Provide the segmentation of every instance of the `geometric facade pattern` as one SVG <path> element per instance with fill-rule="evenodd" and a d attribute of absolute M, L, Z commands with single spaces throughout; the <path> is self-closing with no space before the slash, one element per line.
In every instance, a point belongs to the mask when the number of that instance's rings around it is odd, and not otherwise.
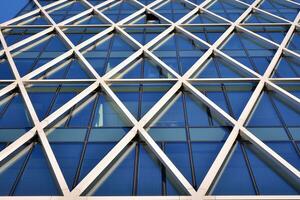
<path fill-rule="evenodd" d="M 295 0 L 108 0 L 31 0 L 15 18 L 1 24 L 0 39 L 0 192 L 1 198 L 23 198 L 27 196 L 41 196 L 68 199 L 102 198 L 113 199 L 300 199 L 300 23 L 300 2 Z"/>

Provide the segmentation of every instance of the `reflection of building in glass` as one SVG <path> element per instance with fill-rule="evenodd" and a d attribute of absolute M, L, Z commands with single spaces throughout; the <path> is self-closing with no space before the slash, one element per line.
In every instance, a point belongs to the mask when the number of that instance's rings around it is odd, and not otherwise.
<path fill-rule="evenodd" d="M 297 199 L 300 192 L 300 44 L 299 38 L 300 2 L 296 0 L 285 1 L 281 0 L 155 0 L 31 0 L 16 18 L 1 24 L 0 99 L 0 196 L 61 196 L 79 198 L 86 196 L 118 196 L 123 199 L 127 196 L 137 196 L 141 199 L 173 197 L 183 199 L 247 199 L 273 199 Z"/>

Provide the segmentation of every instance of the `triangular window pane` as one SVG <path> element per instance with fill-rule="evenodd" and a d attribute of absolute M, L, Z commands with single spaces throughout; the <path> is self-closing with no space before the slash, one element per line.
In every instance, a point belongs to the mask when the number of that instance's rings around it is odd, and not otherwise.
<path fill-rule="evenodd" d="M 115 2 L 107 7 L 106 7 L 100 11 L 104 14 L 114 22 L 116 22 L 120 21 L 124 19 L 133 13 L 137 11 L 140 7 L 139 5 L 133 2 L 127 1 L 118 1 L 120 2 Z"/>
<path fill-rule="evenodd" d="M 288 48 L 298 53 L 300 53 L 300 49 L 298 43 L 299 45 L 300 39 L 300 32 L 296 31 L 295 31 L 288 45 Z"/>
<path fill-rule="evenodd" d="M 228 40 L 222 48 L 222 51 L 236 60 L 260 74 L 263 74 L 270 63 L 272 59 L 276 52 L 277 48 L 276 46 L 266 42 L 249 34 L 241 32 L 235 32 Z"/>
<path fill-rule="evenodd" d="M 74 97 L 81 91 L 87 87 L 88 87 L 88 85 L 84 85 L 79 88 L 72 87 L 72 85 L 65 85 L 52 84 L 48 85 L 34 85 L 30 87 L 27 88 L 28 94 L 30 98 L 38 116 L 41 120 L 51 114 L 62 106 Z"/>
<path fill-rule="evenodd" d="M 297 155 L 297 149 L 295 145 L 289 146 L 294 139 L 297 139 L 296 129 L 293 128 L 300 125 L 300 112 L 299 107 L 292 102 L 289 101 L 284 97 L 274 92 L 270 91 L 265 91 L 262 96 L 247 125 L 247 128 L 256 136 L 263 141 L 271 142 L 270 147 L 280 155 L 287 160 L 298 169 L 300 168 L 299 159 Z M 281 143 L 275 143 L 281 140 Z"/>
<path fill-rule="evenodd" d="M 234 21 L 240 17 L 243 12 L 247 9 L 247 6 L 246 6 L 235 1 L 229 0 L 216 0 L 218 1 L 214 1 L 214 3 L 210 5 L 207 9 L 223 17 L 232 21 Z"/>
<path fill-rule="evenodd" d="M 83 3 L 79 1 L 71 1 L 64 3 L 57 6 L 48 11 L 47 11 L 51 18 L 57 23 L 61 22 L 74 16 L 86 10 L 87 10 L 88 7 Z"/>
<path fill-rule="evenodd" d="M 249 16 L 245 21 L 245 23 L 286 23 L 286 22 L 271 15 L 269 15 L 265 13 L 258 11 L 256 12 L 255 12 L 249 15 Z"/>
<path fill-rule="evenodd" d="M 198 37 L 207 42 L 211 44 L 215 43 L 215 41 L 217 41 L 223 33 L 227 30 L 228 26 L 196 26 L 194 27 L 185 27 L 186 31 L 187 30 Z"/>
<path fill-rule="evenodd" d="M 244 27 L 253 32 L 276 43 L 280 45 L 285 36 L 289 28 L 289 26 L 244 26 Z"/>
<path fill-rule="evenodd" d="M 225 164 L 224 168 L 225 168 L 220 175 L 212 192 L 213 195 L 255 195 L 255 191 L 250 172 L 248 170 L 246 161 L 243 154 L 242 147 L 240 143 L 236 143 L 233 150 L 232 150 L 231 154 L 228 159 L 229 159 Z"/>
<path fill-rule="evenodd" d="M 151 27 L 125 27 L 124 29 L 127 33 L 141 44 L 144 45 L 151 41 L 153 39 L 165 30 L 167 29 L 167 26 L 153 26 Z"/>
<path fill-rule="evenodd" d="M 242 78 L 253 77 L 253 75 L 252 75 L 244 69 L 237 65 L 228 61 L 227 60 L 217 56 L 215 56 L 210 58 L 203 64 L 195 75 L 196 78 Z"/>
<path fill-rule="evenodd" d="M 148 83 L 150 84 L 143 83 L 145 84 L 141 84 L 137 85 L 135 84 L 129 85 L 113 84 L 112 89 L 118 97 L 122 102 L 137 119 L 142 119 L 143 115 L 147 113 L 162 96 L 169 90 L 172 85 L 168 83 L 158 83 L 154 84 Z"/>
<path fill-rule="evenodd" d="M 144 143 L 137 144 L 133 143 L 128 146 L 128 147 L 116 160 L 110 167 L 104 176 L 100 177 L 101 184 L 96 184 L 87 194 L 89 197 L 90 195 L 97 196 L 120 196 L 143 195 L 153 196 L 172 195 L 186 195 L 187 193 L 174 181 L 168 180 L 170 179 L 168 171 L 166 169 L 160 162 L 156 157 Z M 163 181 L 167 181 L 166 192 L 167 193 L 163 193 L 162 189 Z M 133 189 L 134 182 L 137 182 L 137 188 L 136 193 Z M 137 166 L 134 165 L 136 157 L 139 161 Z M 137 176 L 134 176 L 135 172 L 138 172 Z M 167 175 L 163 177 L 163 173 L 166 173 Z"/>
<path fill-rule="evenodd" d="M 189 38 L 183 34 L 179 33 L 172 33 L 159 45 L 153 49 L 153 53 L 156 55 L 169 66 L 178 73 L 183 74 L 201 57 L 208 48 L 200 42 Z"/>
<path fill-rule="evenodd" d="M 54 66 L 43 72 L 37 76 L 35 77 L 38 79 L 86 79 L 93 78 L 88 74 L 87 70 L 89 70 L 77 59 L 67 59 L 69 60 L 64 60 L 60 62 Z"/>
<path fill-rule="evenodd" d="M 278 16 L 282 17 L 291 21 L 295 21 L 294 20 L 300 9 L 300 5 L 295 3 L 286 1 L 270 0 L 265 0 L 259 7 L 259 8 Z"/>
<path fill-rule="evenodd" d="M 41 15 L 35 15 L 31 16 L 16 22 L 11 25 L 49 25 L 49 23 L 46 18 L 47 17 L 45 17 Z"/>
<path fill-rule="evenodd" d="M 127 22 L 126 24 L 168 24 L 168 22 L 166 20 L 162 19 L 158 16 L 157 15 L 150 12 L 146 12 L 142 14 Z"/>
<path fill-rule="evenodd" d="M 45 156 L 41 145 L 36 143 L 30 153 L 30 156 L 26 164 L 22 175 L 18 181 L 16 188 L 13 195 L 16 196 L 28 196 L 26 195 L 35 196 L 56 196 L 60 195 L 57 184 L 54 178 L 47 160 Z"/>
<path fill-rule="evenodd" d="M 21 149 L 20 149 L 11 155 L 9 157 L 7 163 L 2 163 L 1 167 L 0 168 L 0 184 L 1 186 L 0 191 L 0 195 L 3 196 L 7 196 L 11 195 L 11 190 L 13 186 L 15 183 L 17 177 L 20 172 L 22 167 L 24 166 L 24 162 L 28 156 L 30 148 L 21 147 Z M 16 159 L 13 158 L 16 157 Z"/>
<path fill-rule="evenodd" d="M 1 141 L 4 142 L 11 142 L 23 135 L 26 132 L 32 127 L 32 123 L 30 117 L 29 112 L 28 112 L 22 97 L 20 93 L 17 91 L 1 96 L 0 101 L 0 124 L 1 130 L 0 128 Z"/>
<path fill-rule="evenodd" d="M 168 1 L 164 2 L 156 7 L 155 10 L 157 12 L 168 19 L 174 22 L 178 21 L 181 18 L 189 12 L 194 8 L 192 5 L 182 2 L 184 1 L 174 0 L 170 0 L 172 1 Z"/>
<path fill-rule="evenodd" d="M 6 28 L 8 29 L 3 29 L 3 34 L 6 42 L 8 46 L 12 45 L 21 41 L 31 36 L 44 30 L 46 29 L 40 28 Z"/>
<path fill-rule="evenodd" d="M 294 195 L 299 194 L 299 186 L 295 183 L 296 178 L 287 177 L 283 171 L 283 167 L 278 167 L 269 157 L 261 152 L 253 145 L 247 142 L 241 142 L 243 141 L 237 143 L 233 150 L 232 154 L 227 162 L 224 167 L 225 169 L 221 172 L 217 182 L 212 192 L 213 195 L 283 195 Z M 271 182 L 268 180 L 272 180 Z"/>
<path fill-rule="evenodd" d="M 300 77 L 300 60 L 298 57 L 291 55 L 292 56 L 287 55 L 283 55 L 280 60 L 273 74 L 273 77 L 278 78 L 295 78 Z"/>
<path fill-rule="evenodd" d="M 12 72 L 11 67 L 8 61 L 6 60 L 8 59 L 0 59 L 0 79 L 3 80 L 15 79 L 15 78 Z"/>
<path fill-rule="evenodd" d="M 129 57 L 135 50 L 135 48 L 125 41 L 123 37 L 119 34 L 116 33 L 100 39 L 82 51 L 85 57 L 94 68 L 101 76 L 106 73 Z"/>
<path fill-rule="evenodd" d="M 193 95 L 187 92 L 181 92 L 157 115 L 158 117 L 148 126 L 148 132 L 153 139 L 158 143 L 166 154 L 171 160 L 190 183 L 197 189 L 211 165 L 224 142 L 228 136 L 232 127 L 219 117 L 214 111 L 210 111 L 208 107 L 204 105 L 201 101 L 196 99 Z M 192 146 L 192 154 L 189 154 L 189 150 Z M 196 177 L 196 180 L 192 181 L 192 177 Z M 193 164 L 190 160 L 194 160 Z M 194 171 L 191 170 L 193 166 Z"/>
<path fill-rule="evenodd" d="M 201 12 L 200 12 L 196 14 L 192 17 L 189 19 L 187 23 L 190 24 L 200 24 L 217 23 L 215 24 L 220 23 L 227 23 L 227 22 L 215 16 L 210 14 L 210 13 L 203 11 Z"/>
<path fill-rule="evenodd" d="M 235 118 L 238 119 L 249 99 L 256 86 L 255 84 L 247 83 L 232 83 L 212 84 L 208 84 L 196 83 L 194 84 L 193 84 L 197 89 L 203 93 L 211 100 L 226 112 Z"/>
<path fill-rule="evenodd" d="M 90 38 L 106 29 L 106 27 L 86 27 L 79 27 L 73 28 L 75 27 L 70 27 L 66 29 L 63 29 L 63 31 L 71 41 L 74 45 L 77 45 L 85 41 Z"/>
<path fill-rule="evenodd" d="M 21 77 L 36 69 L 40 67 L 51 60 L 59 56 L 68 50 L 68 49 L 61 39 L 57 34 L 51 34 L 40 38 L 30 43 L 23 47 L 13 50 L 12 55 L 16 65 Z"/>
<path fill-rule="evenodd" d="M 84 17 L 71 22 L 70 24 L 77 25 L 92 25 L 107 24 L 104 20 L 99 17 L 95 15 L 89 15 Z"/>
<path fill-rule="evenodd" d="M 159 78 L 174 78 L 168 71 L 150 59 L 145 57 L 146 58 L 141 58 L 139 59 L 130 66 L 126 67 L 128 68 L 122 70 L 114 76 L 114 78 L 131 79 L 146 78 L 144 79 Z"/>
<path fill-rule="evenodd" d="M 256 181 L 259 191 L 261 195 L 300 195 L 300 189 L 299 184 L 295 181 L 300 181 L 296 177 L 294 181 L 291 177 L 287 177 L 285 172 L 279 167 L 277 167 L 266 161 L 267 157 L 262 155 L 252 144 L 246 143 L 245 147 L 246 151 L 252 171 Z M 272 180 L 271 182 L 267 180 Z"/>

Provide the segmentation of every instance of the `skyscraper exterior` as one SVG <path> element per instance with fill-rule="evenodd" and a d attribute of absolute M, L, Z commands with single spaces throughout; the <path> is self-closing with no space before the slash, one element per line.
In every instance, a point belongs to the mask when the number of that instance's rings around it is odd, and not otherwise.
<path fill-rule="evenodd" d="M 163 199 L 205 200 L 216 199 L 224 200 L 267 199 L 300 199 L 300 0 L 91 0 L 30 0 L 15 18 L 1 24 L 0 42 L 0 199 L 46 198 L 55 197 L 62 199 Z"/>

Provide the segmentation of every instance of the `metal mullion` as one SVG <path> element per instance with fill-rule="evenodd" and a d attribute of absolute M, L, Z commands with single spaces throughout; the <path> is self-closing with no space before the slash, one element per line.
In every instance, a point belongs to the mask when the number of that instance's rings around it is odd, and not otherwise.
<path fill-rule="evenodd" d="M 166 169 L 162 164 L 161 161 L 159 164 L 160 168 L 162 183 L 161 187 L 162 191 L 162 195 L 166 195 L 167 193 L 167 184 Z M 160 142 L 160 144 L 158 144 L 163 152 L 165 152 L 165 142 Z"/>
<path fill-rule="evenodd" d="M 255 176 L 250 163 L 248 156 L 243 143 L 241 142 L 240 141 L 241 152 L 242 150 L 243 157 L 245 160 L 249 175 L 250 175 L 251 181 L 253 185 L 256 195 L 260 195 L 260 193 L 258 185 L 256 181 Z"/>
<path fill-rule="evenodd" d="M 247 57 L 250 62 L 250 63 L 254 68 L 257 73 L 259 73 L 259 71 L 253 61 L 249 54 L 248 50 L 245 46 L 240 37 L 240 34 L 239 33 L 235 33 L 237 34 L 237 37 L 243 49 L 246 54 Z"/>
<path fill-rule="evenodd" d="M 111 36 L 110 41 L 108 49 L 106 56 L 105 62 L 104 65 L 103 74 L 106 74 L 107 67 L 110 59 L 110 57 L 112 50 L 112 46 L 115 39 L 116 33 L 113 32 L 112 34 L 112 38 Z"/>
<path fill-rule="evenodd" d="M 139 145 L 141 144 L 137 143 L 135 148 L 135 152 L 134 167 L 133 183 L 133 187 L 132 194 L 133 196 L 137 196 L 138 190 L 138 176 L 139 172 L 138 168 L 139 164 Z"/>
<path fill-rule="evenodd" d="M 227 106 L 229 113 L 231 116 L 235 117 L 237 116 L 235 116 L 230 103 L 229 98 L 227 94 L 226 88 L 224 84 L 223 83 L 219 83 L 221 84 L 221 88 L 224 99 L 225 97 L 225 102 Z M 220 70 L 219 65 L 215 60 L 214 64 L 215 63 L 217 74 L 218 72 L 219 77 L 221 77 L 221 73 Z"/>
<path fill-rule="evenodd" d="M 22 175 L 23 175 L 29 160 L 31 156 L 33 150 L 35 146 L 36 145 L 32 145 L 29 150 L 27 154 L 25 159 L 22 164 L 19 172 L 18 173 L 16 178 L 15 179 L 14 183 L 11 188 L 9 194 L 9 196 L 13 196 L 17 187 L 17 186 L 19 183 L 21 179 Z"/>
<path fill-rule="evenodd" d="M 90 135 L 90 134 L 92 127 L 93 120 L 96 110 L 99 100 L 100 96 L 100 92 L 99 91 L 96 95 L 93 106 L 92 111 L 89 117 L 90 118 L 86 133 L 84 140 L 82 149 L 80 157 L 77 168 L 72 187 L 72 189 L 75 188 L 78 183 L 78 182 L 80 175 L 81 170 L 83 163 L 83 162 L 85 155 L 88 142 Z"/>
<path fill-rule="evenodd" d="M 189 155 L 189 160 L 191 173 L 192 179 L 192 184 L 194 187 L 195 189 L 197 186 L 196 181 L 195 170 L 193 158 L 192 149 L 192 145 L 190 136 L 189 123 L 187 111 L 186 99 L 185 96 L 186 94 L 182 91 L 181 90 L 182 94 L 182 98 L 181 96 L 182 101 L 183 111 L 184 111 L 185 127 L 187 140 L 187 144 Z"/>

